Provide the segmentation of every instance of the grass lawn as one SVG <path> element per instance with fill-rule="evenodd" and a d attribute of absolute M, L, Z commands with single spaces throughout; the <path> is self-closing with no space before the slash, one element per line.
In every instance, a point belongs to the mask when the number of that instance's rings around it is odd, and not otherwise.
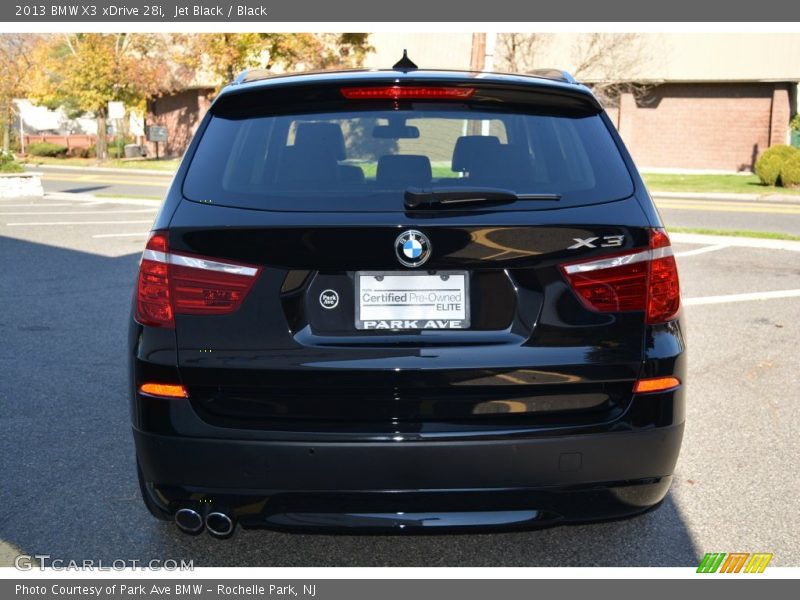
<path fill-rule="evenodd" d="M 171 173 L 175 171 L 179 164 L 179 159 L 142 159 L 132 160 L 110 159 L 100 166 L 95 158 L 63 158 L 28 156 L 25 162 L 31 165 L 47 165 L 60 166 L 93 167 L 119 168 L 163 171 Z"/>
<path fill-rule="evenodd" d="M 730 174 L 722 175 L 642 173 L 642 177 L 651 192 L 707 192 L 765 194 L 787 194 L 800 195 L 800 188 L 786 188 L 763 185 L 755 175 L 738 175 Z"/>

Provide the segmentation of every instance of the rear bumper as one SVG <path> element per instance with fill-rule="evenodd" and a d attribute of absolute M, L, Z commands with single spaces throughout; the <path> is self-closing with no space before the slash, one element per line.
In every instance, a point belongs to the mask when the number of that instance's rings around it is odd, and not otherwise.
<path fill-rule="evenodd" d="M 355 528 L 379 531 L 481 527 L 490 529 L 540 526 L 567 521 L 588 521 L 634 515 L 659 503 L 667 493 L 681 444 L 683 424 L 642 430 L 550 437 L 512 438 L 472 441 L 322 442 L 204 439 L 160 435 L 134 430 L 137 455 L 153 501 L 171 513 L 181 506 L 221 507 L 230 512 L 244 525 L 289 529 L 339 530 Z"/>

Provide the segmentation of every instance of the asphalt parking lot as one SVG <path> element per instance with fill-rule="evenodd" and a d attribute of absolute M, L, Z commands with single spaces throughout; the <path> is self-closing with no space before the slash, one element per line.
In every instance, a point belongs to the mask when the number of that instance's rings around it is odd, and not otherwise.
<path fill-rule="evenodd" d="M 674 235 L 682 281 L 690 359 L 687 428 L 672 490 L 660 509 L 629 521 L 504 534 L 417 536 L 322 536 L 240 530 L 231 541 L 181 535 L 172 524 L 154 521 L 142 506 L 136 482 L 126 394 L 126 331 L 130 297 L 141 248 L 155 212 L 154 204 L 57 194 L 38 200 L 0 200 L 0 460 L 0 563 L 19 551 L 65 559 L 193 559 L 198 566 L 696 566 L 705 552 L 773 552 L 773 565 L 800 567 L 800 483 L 798 340 L 800 336 L 800 243 L 745 242 Z"/>

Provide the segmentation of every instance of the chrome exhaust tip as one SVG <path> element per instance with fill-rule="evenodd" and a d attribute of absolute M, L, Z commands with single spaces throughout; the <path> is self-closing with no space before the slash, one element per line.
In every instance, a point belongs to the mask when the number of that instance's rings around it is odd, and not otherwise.
<path fill-rule="evenodd" d="M 203 518 L 198 512 L 190 508 L 183 508 L 176 511 L 174 517 L 175 523 L 180 530 L 189 534 L 196 534 L 202 531 L 203 527 Z"/>
<path fill-rule="evenodd" d="M 207 531 L 215 537 L 222 538 L 226 537 L 232 534 L 235 526 L 233 519 L 225 513 L 219 512 L 211 512 L 207 515 L 205 523 Z"/>

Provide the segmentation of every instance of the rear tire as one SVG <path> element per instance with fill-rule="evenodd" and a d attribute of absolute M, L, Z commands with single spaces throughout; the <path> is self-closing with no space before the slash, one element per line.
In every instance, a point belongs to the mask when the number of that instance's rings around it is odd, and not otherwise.
<path fill-rule="evenodd" d="M 157 519 L 164 521 L 168 521 L 172 520 L 172 515 L 160 507 L 155 501 L 152 496 L 152 492 L 150 491 L 151 483 L 145 480 L 138 460 L 138 458 L 136 463 L 137 471 L 137 475 L 140 491 L 144 505 L 150 514 Z"/>

